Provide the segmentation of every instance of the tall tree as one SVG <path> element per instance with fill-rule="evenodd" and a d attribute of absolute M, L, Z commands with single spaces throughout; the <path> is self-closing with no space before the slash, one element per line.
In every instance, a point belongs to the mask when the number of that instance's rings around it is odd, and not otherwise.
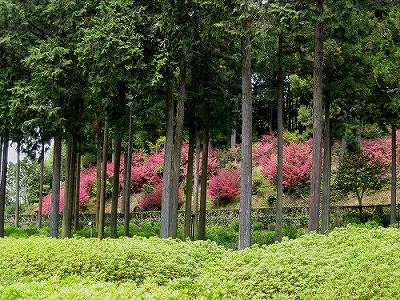
<path fill-rule="evenodd" d="M 313 92 L 313 141 L 312 164 L 311 187 L 309 220 L 308 229 L 311 231 L 317 231 L 319 228 L 320 193 L 321 183 L 321 153 L 322 131 L 322 115 L 323 81 L 323 60 L 324 56 L 323 51 L 323 29 L 322 14 L 324 10 L 324 0 L 316 0 L 315 4 L 320 15 L 315 24 L 315 38 L 314 61 L 314 70 L 313 81 L 314 85 Z"/>

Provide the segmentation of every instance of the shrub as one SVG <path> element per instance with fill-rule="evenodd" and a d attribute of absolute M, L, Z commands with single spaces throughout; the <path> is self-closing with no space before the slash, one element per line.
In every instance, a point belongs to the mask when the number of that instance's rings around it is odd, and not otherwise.
<path fill-rule="evenodd" d="M 161 205 L 162 193 L 163 185 L 164 184 L 160 183 L 154 187 L 154 190 L 147 193 L 145 193 L 144 197 L 139 199 L 138 202 L 138 206 L 140 209 L 147 210 L 157 210 L 161 209 Z"/>
<path fill-rule="evenodd" d="M 253 195 L 256 195 L 261 197 L 266 198 L 268 194 L 275 194 L 276 192 L 275 187 L 268 183 L 261 171 L 260 167 L 255 167 L 253 168 L 252 177 L 252 191 Z"/>
<path fill-rule="evenodd" d="M 238 199 L 240 192 L 240 169 L 221 169 L 218 174 L 212 177 L 209 184 L 208 191 L 209 195 L 215 202 L 220 203 L 228 203 Z"/>
<path fill-rule="evenodd" d="M 386 180 L 385 175 L 385 169 L 382 163 L 363 153 L 353 153 L 343 158 L 340 163 L 337 171 L 334 183 L 334 188 L 343 195 L 347 195 L 353 192 L 357 197 L 361 212 L 363 195 L 368 192 L 372 192 L 381 189 Z"/>
<path fill-rule="evenodd" d="M 285 189 L 289 189 L 298 188 L 310 182 L 310 178 L 312 166 L 312 143 L 311 140 L 305 143 L 285 145 L 283 151 L 283 185 Z M 277 174 L 277 158 L 275 154 L 270 157 L 264 157 L 260 162 L 261 169 L 264 176 L 271 181 L 275 183 Z"/>
<path fill-rule="evenodd" d="M 275 136 L 271 135 L 263 135 L 258 143 L 257 143 L 253 146 L 252 153 L 253 162 L 257 164 L 261 158 L 268 157 L 270 157 L 272 153 L 276 148 L 276 146 L 277 140 Z"/>

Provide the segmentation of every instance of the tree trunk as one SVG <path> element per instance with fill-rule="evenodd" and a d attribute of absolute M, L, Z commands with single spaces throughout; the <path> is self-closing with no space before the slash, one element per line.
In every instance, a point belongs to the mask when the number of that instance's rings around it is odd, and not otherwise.
<path fill-rule="evenodd" d="M 170 225 L 171 203 L 171 192 L 172 160 L 174 144 L 173 140 L 174 138 L 174 104 L 172 92 L 169 81 L 167 84 L 167 110 L 168 108 L 166 126 L 167 131 L 166 134 L 165 153 L 164 157 L 163 180 L 162 202 L 161 205 L 161 217 L 160 238 L 166 238 L 170 237 Z"/>
<path fill-rule="evenodd" d="M 99 215 L 98 238 L 103 240 L 104 236 L 105 214 L 106 187 L 107 175 L 107 164 L 108 144 L 109 126 L 108 121 L 105 121 L 104 130 L 103 151 L 102 155 L 101 174 L 100 196 L 99 203 Z"/>
<path fill-rule="evenodd" d="M 20 200 L 20 143 L 18 143 L 17 148 L 17 161 L 16 180 L 16 195 L 15 214 L 15 226 L 18 227 L 19 227 L 19 220 Z"/>
<path fill-rule="evenodd" d="M 392 124 L 392 131 L 391 133 L 392 137 L 391 142 L 392 140 L 391 147 L 392 151 L 391 156 L 392 154 L 391 173 L 391 198 L 390 219 L 390 224 L 392 224 L 396 223 L 396 198 L 397 186 L 396 188 L 397 178 L 396 161 L 397 159 L 396 154 L 397 156 L 397 151 L 396 128 L 394 124 Z"/>
<path fill-rule="evenodd" d="M 75 191 L 75 181 L 76 153 L 76 142 L 75 137 L 72 136 L 68 142 L 67 161 L 67 179 L 65 187 L 64 187 L 66 191 L 64 199 L 64 209 L 62 227 L 62 233 L 64 238 L 70 238 L 72 235 L 72 222 L 73 210 Z"/>
<path fill-rule="evenodd" d="M 79 230 L 80 228 L 79 220 L 80 198 L 80 181 L 81 161 L 81 156 L 78 150 L 76 154 L 76 158 L 75 181 L 75 193 L 74 202 L 75 200 L 74 207 L 74 230 Z"/>
<path fill-rule="evenodd" d="M 7 172 L 8 162 L 8 154 L 9 140 L 8 133 L 6 133 L 6 134 L 3 138 L 2 159 L 1 166 L 1 172 L 0 193 L 0 238 L 4 237 L 4 221 L 5 213 L 6 191 Z"/>
<path fill-rule="evenodd" d="M 185 191 L 186 191 L 185 214 L 184 236 L 184 240 L 185 239 L 191 236 L 192 215 L 192 210 L 191 203 L 192 205 L 193 187 L 193 171 L 195 140 L 195 136 L 196 134 L 193 128 L 191 128 L 189 134 L 189 139 L 188 160 L 188 164 L 186 182 L 186 186 Z"/>
<path fill-rule="evenodd" d="M 347 111 L 345 110 L 343 111 L 344 117 L 344 132 L 342 136 L 341 147 L 341 159 L 343 159 L 343 157 L 347 155 L 348 151 L 347 131 Z"/>
<path fill-rule="evenodd" d="M 57 238 L 59 234 L 59 215 L 60 193 L 60 188 L 61 166 L 61 136 L 55 136 L 54 139 L 53 162 L 52 192 L 50 222 L 50 237 Z"/>
<path fill-rule="evenodd" d="M 132 157 L 132 140 L 133 134 L 132 129 L 132 108 L 130 108 L 129 123 L 128 143 L 127 152 L 125 163 L 125 168 L 124 203 L 124 235 L 129 236 L 130 209 L 130 198 L 131 194 L 130 190 L 131 180 L 131 169 L 132 165 L 131 161 Z"/>
<path fill-rule="evenodd" d="M 314 65 L 314 71 L 313 80 L 314 84 L 313 93 L 313 141 L 312 164 L 311 187 L 310 201 L 309 222 L 308 227 L 309 231 L 318 231 L 319 225 L 320 196 L 321 182 L 321 153 L 322 131 L 322 124 L 321 119 L 322 109 L 323 87 L 322 77 L 323 75 L 323 27 L 322 23 L 319 19 L 315 25 L 315 42 Z M 321 14 L 323 11 L 323 0 L 316 0 L 317 7 Z"/>
<path fill-rule="evenodd" d="M 38 215 L 38 227 L 41 228 L 42 226 L 42 212 L 43 192 L 43 186 L 44 166 L 44 150 L 45 144 L 46 143 L 42 142 L 41 150 L 40 163 L 40 170 L 39 189 L 39 196 Z"/>
<path fill-rule="evenodd" d="M 278 133 L 277 166 L 277 191 L 276 214 L 275 237 L 275 241 L 281 242 L 282 238 L 283 209 L 283 91 L 284 88 L 283 83 L 282 50 L 283 44 L 283 35 L 279 33 L 278 40 L 278 58 L 279 62 L 277 76 L 277 121 Z"/>
<path fill-rule="evenodd" d="M 236 145 L 236 138 L 237 132 L 235 128 L 233 128 L 231 133 L 230 146 L 231 149 L 234 149 Z"/>
<path fill-rule="evenodd" d="M 194 199 L 193 203 L 194 207 L 194 214 L 193 227 L 194 233 L 199 231 L 198 230 L 198 219 L 199 199 L 199 177 L 200 157 L 200 146 L 201 142 L 200 135 L 198 132 L 196 135 L 195 162 L 194 181 Z"/>
<path fill-rule="evenodd" d="M 241 36 L 242 84 L 242 138 L 241 161 L 241 179 L 240 190 L 239 239 L 239 249 L 241 250 L 251 246 L 251 208 L 252 186 L 252 120 L 251 69 L 251 55 L 250 36 L 248 31 Z M 244 30 L 247 31 L 248 27 L 248 21 L 244 20 L 243 23 Z"/>
<path fill-rule="evenodd" d="M 114 140 L 114 168 L 113 177 L 112 198 L 111 209 L 110 232 L 110 237 L 113 238 L 117 238 L 117 211 L 118 207 L 119 185 L 120 164 L 121 148 L 121 138 L 117 136 Z"/>
<path fill-rule="evenodd" d="M 330 125 L 331 127 L 330 120 L 330 105 L 329 101 L 326 101 L 325 104 L 324 130 L 325 128 L 324 138 L 323 175 L 323 186 L 322 209 L 322 233 L 326 233 L 329 229 L 330 225 L 330 221 L 329 217 L 330 213 L 330 191 L 331 169 L 331 133 Z"/>
<path fill-rule="evenodd" d="M 98 232 L 99 230 L 99 225 L 98 227 L 99 221 L 100 202 L 101 188 L 101 178 L 102 170 L 101 166 L 102 156 L 102 139 L 100 122 L 98 122 L 98 127 L 96 135 L 97 135 L 97 143 L 96 164 L 97 171 L 96 176 L 96 187 L 97 185 L 96 194 L 96 226 Z"/>
<path fill-rule="evenodd" d="M 207 178 L 208 156 L 209 134 L 209 130 L 206 125 L 203 133 L 203 137 L 202 160 L 202 169 L 200 182 L 201 186 L 200 197 L 200 208 L 199 212 L 198 231 L 198 239 L 205 240 L 206 226 L 206 211 L 207 189 Z"/>
<path fill-rule="evenodd" d="M 3 151 L 4 139 L 2 136 L 0 139 L 0 177 L 1 179 L 2 165 L 2 157 L 3 157 L 2 155 Z"/>

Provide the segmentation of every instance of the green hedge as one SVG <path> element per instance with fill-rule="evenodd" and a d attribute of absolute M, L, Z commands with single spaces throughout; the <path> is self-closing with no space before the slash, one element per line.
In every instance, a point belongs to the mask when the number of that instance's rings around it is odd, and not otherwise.
<path fill-rule="evenodd" d="M 272 299 L 400 299 L 400 230 L 392 228 L 388 229 L 356 226 L 350 226 L 343 229 L 336 229 L 327 236 L 310 234 L 291 241 L 286 239 L 281 243 L 268 246 L 256 246 L 244 251 L 227 250 L 210 242 L 182 242 L 178 241 L 140 238 L 98 241 L 90 239 L 52 240 L 47 238 L 9 239 L 0 240 L 0 292 L 3 299 Z"/>

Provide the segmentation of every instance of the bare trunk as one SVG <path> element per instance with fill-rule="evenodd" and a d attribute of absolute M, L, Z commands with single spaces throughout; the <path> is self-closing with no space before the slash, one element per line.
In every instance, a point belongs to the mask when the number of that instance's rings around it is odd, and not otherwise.
<path fill-rule="evenodd" d="M 314 73 L 313 80 L 314 84 L 313 93 L 313 141 L 312 164 L 311 186 L 310 203 L 309 220 L 308 229 L 311 231 L 318 231 L 319 227 L 320 194 L 321 184 L 321 153 L 322 131 L 322 124 L 321 120 L 322 110 L 323 86 L 322 78 L 323 74 L 323 27 L 322 23 L 319 19 L 315 25 L 315 42 L 314 65 Z M 317 7 L 321 14 L 323 11 L 323 0 L 316 0 Z"/>
<path fill-rule="evenodd" d="M 105 214 L 106 187 L 107 175 L 107 164 L 108 144 L 109 126 L 108 121 L 105 121 L 104 130 L 103 148 L 101 170 L 101 181 L 100 190 L 99 211 L 99 215 L 98 238 L 103 240 L 104 236 Z"/>
<path fill-rule="evenodd" d="M 67 179 L 65 187 L 66 192 L 64 200 L 64 210 L 62 226 L 62 233 L 64 238 L 70 238 L 72 235 L 72 224 L 73 208 L 75 192 L 75 174 L 76 160 L 75 156 L 76 150 L 76 142 L 75 137 L 71 137 L 71 138 L 68 144 L 67 159 Z"/>
<path fill-rule="evenodd" d="M 347 112 L 348 111 L 344 110 L 344 132 L 342 137 L 341 146 L 341 157 L 343 160 L 343 157 L 347 155 L 348 151 L 347 131 Z"/>
<path fill-rule="evenodd" d="M 230 144 L 231 149 L 234 149 L 236 145 L 236 137 L 237 133 L 236 129 L 233 128 L 231 134 Z"/>
<path fill-rule="evenodd" d="M 132 154 L 132 134 L 133 136 L 132 127 L 132 108 L 130 108 L 129 123 L 128 143 L 127 152 L 125 163 L 125 177 L 124 200 L 124 235 L 129 236 L 130 209 L 130 198 L 131 194 L 130 190 L 131 180 L 131 170 L 132 162 L 131 164 Z"/>
<path fill-rule="evenodd" d="M 392 151 L 391 156 L 392 154 L 391 175 L 391 198 L 390 219 L 390 224 L 394 224 L 396 221 L 396 195 L 397 189 L 396 185 L 397 181 L 396 158 L 397 141 L 396 138 L 396 128 L 394 124 L 392 124 L 392 143 L 391 147 Z"/>
<path fill-rule="evenodd" d="M 7 132 L 5 136 L 3 139 L 2 158 L 1 167 L 1 172 L 0 193 L 0 238 L 4 237 L 4 221 L 5 213 L 6 191 L 7 170 L 8 164 L 8 155 L 9 139 L 8 134 Z"/>
<path fill-rule="evenodd" d="M 41 150 L 40 163 L 40 171 L 39 190 L 39 196 L 38 215 L 38 227 L 41 228 L 42 226 L 42 212 L 43 192 L 43 186 L 44 166 L 44 148 L 45 144 L 46 143 L 42 142 Z"/>
<path fill-rule="evenodd" d="M 114 140 L 114 168 L 113 177 L 112 198 L 111 209 L 110 232 L 110 237 L 113 238 L 117 238 L 117 211 L 118 207 L 119 185 L 120 162 L 121 150 L 121 138 L 117 136 Z"/>
<path fill-rule="evenodd" d="M 275 241 L 281 242 L 282 238 L 283 209 L 283 88 L 284 90 L 283 81 L 282 54 L 283 40 L 282 33 L 278 38 L 278 43 L 279 53 L 278 55 L 279 63 L 277 75 L 277 121 L 278 133 L 277 166 L 277 195 L 276 214 L 275 237 Z"/>
<path fill-rule="evenodd" d="M 52 199 L 50 219 L 50 237 L 57 238 L 59 235 L 59 216 L 60 194 L 60 188 L 61 166 L 61 136 L 55 136 L 54 139 L 53 163 L 52 191 Z"/>
<path fill-rule="evenodd" d="M 172 160 L 174 144 L 173 140 L 174 138 L 174 103 L 171 88 L 169 85 L 171 83 L 167 83 L 167 120 L 166 124 L 167 130 L 166 136 L 165 151 L 164 161 L 163 176 L 163 189 L 162 194 L 161 213 L 161 217 L 160 238 L 166 238 L 170 237 L 170 228 L 171 202 L 171 192 Z"/>
<path fill-rule="evenodd" d="M 76 162 L 75 177 L 75 193 L 74 202 L 75 200 L 74 207 L 74 230 L 79 230 L 80 228 L 79 220 L 80 192 L 80 181 L 81 161 L 81 156 L 79 152 L 79 150 L 76 154 L 76 158 L 75 164 Z"/>
<path fill-rule="evenodd" d="M 192 205 L 193 187 L 193 162 L 194 158 L 195 138 L 196 133 L 192 127 L 189 133 L 189 139 L 188 160 L 188 164 L 186 182 L 185 193 L 186 191 L 185 213 L 184 239 L 189 238 L 191 234 L 192 218 L 192 210 L 191 203 Z"/>
<path fill-rule="evenodd" d="M 97 185 L 96 194 L 96 222 L 97 232 L 99 229 L 99 225 L 98 227 L 99 221 L 100 202 L 101 188 L 101 172 L 102 150 L 102 139 L 100 122 L 98 123 L 97 136 L 97 141 L 96 166 L 97 170 L 96 177 L 96 187 Z"/>
<path fill-rule="evenodd" d="M 322 233 L 326 233 L 329 229 L 330 225 L 330 221 L 329 217 L 330 213 L 330 192 L 331 170 L 331 134 L 330 125 L 331 127 L 330 120 L 330 105 L 328 101 L 326 101 L 325 109 L 324 126 L 325 131 L 324 136 L 324 155 L 323 160 L 324 158 L 323 167 L 323 188 L 322 211 Z"/>
<path fill-rule="evenodd" d="M 202 162 L 202 170 L 200 182 L 201 186 L 200 197 L 200 206 L 198 226 L 198 239 L 205 240 L 206 226 L 206 211 L 207 189 L 207 178 L 208 156 L 209 134 L 208 128 L 205 128 L 203 134 Z"/>
<path fill-rule="evenodd" d="M 249 33 L 246 32 L 241 38 L 241 49 L 242 71 L 242 138 L 241 161 L 241 175 L 240 194 L 239 237 L 239 249 L 241 250 L 251 246 L 251 208 L 252 186 L 252 120 L 251 69 L 251 50 Z M 247 21 L 243 21 L 243 27 L 247 32 L 248 26 Z"/>
<path fill-rule="evenodd" d="M 2 136 L 0 139 L 0 177 L 1 179 L 2 165 L 2 155 L 3 151 L 4 139 Z"/>
<path fill-rule="evenodd" d="M 194 210 L 193 229 L 194 233 L 199 231 L 198 230 L 198 219 L 199 199 L 199 177 L 200 157 L 200 146 L 201 142 L 200 135 L 198 132 L 196 135 L 195 162 L 194 181 L 194 202 L 193 200 Z"/>
<path fill-rule="evenodd" d="M 19 227 L 19 220 L 20 200 L 20 143 L 18 143 L 17 148 L 17 161 L 16 180 L 16 195 L 15 214 L 15 226 L 18 227 Z"/>

